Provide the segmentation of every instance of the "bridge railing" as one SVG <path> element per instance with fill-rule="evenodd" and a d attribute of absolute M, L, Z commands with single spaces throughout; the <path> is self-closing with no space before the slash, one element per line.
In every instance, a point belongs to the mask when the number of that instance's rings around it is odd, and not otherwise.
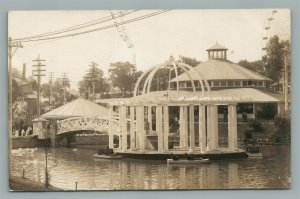
<path fill-rule="evenodd" d="M 74 117 L 63 120 L 57 122 L 57 134 L 60 134 L 68 132 L 84 130 L 92 130 L 102 132 L 108 132 L 109 126 L 109 121 L 108 117 L 102 116 L 104 117 Z M 114 118 L 114 122 L 113 125 L 117 132 L 119 132 L 118 127 L 119 129 L 119 123 Z"/>

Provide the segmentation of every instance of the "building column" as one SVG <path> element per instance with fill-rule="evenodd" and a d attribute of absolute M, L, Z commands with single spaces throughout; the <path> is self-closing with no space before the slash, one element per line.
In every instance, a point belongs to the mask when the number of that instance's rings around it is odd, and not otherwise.
<path fill-rule="evenodd" d="M 194 107 L 195 106 L 191 105 L 189 107 L 189 116 L 190 132 L 189 130 L 190 134 L 189 133 L 190 137 L 190 141 L 189 150 L 191 152 L 193 152 L 195 148 L 195 133 L 194 118 Z"/>
<path fill-rule="evenodd" d="M 168 140 L 169 132 L 169 107 L 165 105 L 164 107 L 163 105 L 163 129 L 164 127 L 163 134 L 163 138 L 164 142 L 163 147 L 164 151 L 168 151 L 169 149 L 169 138 Z"/>
<path fill-rule="evenodd" d="M 131 150 L 135 150 L 136 148 L 136 139 L 135 124 L 135 108 L 134 106 L 130 106 L 130 148 Z"/>
<path fill-rule="evenodd" d="M 180 148 L 183 149 L 187 147 L 186 145 L 185 138 L 186 129 L 185 124 L 185 119 L 186 121 L 187 117 L 185 117 L 185 112 L 184 114 L 185 108 L 184 106 L 180 106 L 180 114 L 179 118 L 180 132 Z"/>
<path fill-rule="evenodd" d="M 144 106 L 137 106 L 136 111 L 136 122 L 137 128 L 136 133 L 137 131 L 137 137 L 139 137 L 139 149 L 141 150 L 145 150 L 145 137 L 144 120 Z"/>
<path fill-rule="evenodd" d="M 121 106 L 119 112 L 120 117 L 119 119 L 121 124 L 120 128 L 121 130 L 120 134 L 120 138 L 121 138 L 119 143 L 121 144 L 120 150 L 121 149 L 122 151 L 126 151 L 127 149 L 127 125 L 126 110 L 126 106 Z"/>
<path fill-rule="evenodd" d="M 218 110 L 216 105 L 208 105 L 207 108 L 207 130 L 208 138 L 207 142 L 208 150 L 216 149 L 218 146 Z"/>
<path fill-rule="evenodd" d="M 113 106 L 109 106 L 108 110 L 109 112 L 109 148 L 114 148 L 114 128 L 113 113 Z M 120 122 L 119 120 L 119 124 L 120 126 Z"/>
<path fill-rule="evenodd" d="M 236 105 L 228 105 L 228 146 L 230 150 L 238 149 L 237 148 L 237 122 Z"/>
<path fill-rule="evenodd" d="M 219 133 L 218 122 L 219 118 L 218 115 L 218 106 L 216 105 L 213 106 L 214 116 L 215 120 L 214 121 L 214 139 L 215 137 L 214 143 L 214 147 L 217 148 L 219 147 Z"/>
<path fill-rule="evenodd" d="M 205 110 L 205 105 L 200 105 L 199 108 L 199 146 L 201 153 L 206 152 L 207 148 L 206 137 L 206 127 Z"/>
<path fill-rule="evenodd" d="M 147 116 L 148 120 L 149 134 L 151 134 L 153 130 L 152 129 L 152 107 L 150 106 L 148 106 L 148 118 Z"/>
<path fill-rule="evenodd" d="M 162 115 L 162 106 L 156 106 L 156 129 L 158 140 L 158 151 L 161 152 L 163 151 L 163 133 L 162 118 L 163 120 Z"/>

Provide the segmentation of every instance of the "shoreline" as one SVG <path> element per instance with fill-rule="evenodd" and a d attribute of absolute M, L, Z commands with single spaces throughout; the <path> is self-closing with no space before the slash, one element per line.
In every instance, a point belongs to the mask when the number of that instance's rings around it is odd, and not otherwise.
<path fill-rule="evenodd" d="M 26 191 L 30 192 L 34 192 L 53 191 L 63 191 L 62 189 L 55 187 L 51 185 L 48 186 L 48 189 L 46 189 L 44 183 L 38 182 L 25 178 L 13 176 L 9 178 L 9 191 L 14 192 L 22 192 Z"/>

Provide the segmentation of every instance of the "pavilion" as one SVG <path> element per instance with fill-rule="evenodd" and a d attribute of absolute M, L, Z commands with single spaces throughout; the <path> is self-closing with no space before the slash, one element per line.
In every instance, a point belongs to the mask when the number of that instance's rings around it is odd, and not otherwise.
<path fill-rule="evenodd" d="M 212 159 L 233 158 L 243 158 L 247 156 L 243 150 L 238 149 L 237 138 L 237 112 L 236 107 L 239 102 L 259 101 L 261 102 L 278 101 L 278 100 L 254 89 L 250 88 L 242 95 L 236 89 L 233 93 L 229 89 L 226 91 L 211 91 L 209 84 L 200 71 L 186 64 L 175 60 L 172 57 L 164 63 L 150 68 L 143 73 L 137 82 L 134 91 L 134 96 L 130 98 L 102 100 L 109 104 L 109 123 L 113 124 L 115 116 L 113 111 L 117 109 L 118 113 L 119 132 L 115 129 L 113 125 L 109 126 L 109 148 L 115 148 L 114 138 L 115 134 L 119 136 L 118 146 L 115 151 L 125 157 L 146 158 L 164 159 L 168 157 L 170 153 L 181 155 L 188 153 L 196 157 L 208 157 Z M 160 68 L 167 68 L 175 73 L 177 79 L 179 70 L 188 71 L 196 77 L 193 77 L 186 72 L 192 86 L 192 91 L 183 91 L 177 86 L 176 90 L 170 90 L 170 84 L 168 90 L 164 91 L 151 91 L 151 84 L 154 76 Z M 228 130 L 228 143 L 227 147 L 219 147 L 218 112 L 218 106 L 227 106 Z M 178 121 L 179 125 L 178 134 L 179 140 L 176 147 L 171 141 L 173 132 L 170 132 L 170 121 Z M 202 88 L 200 92 L 196 90 L 195 82 Z M 175 118 L 171 113 L 175 108 L 178 114 Z"/>

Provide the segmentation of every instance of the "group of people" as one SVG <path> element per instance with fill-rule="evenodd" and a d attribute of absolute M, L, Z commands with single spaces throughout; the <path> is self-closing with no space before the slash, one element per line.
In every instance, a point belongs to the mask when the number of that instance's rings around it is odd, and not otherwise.
<path fill-rule="evenodd" d="M 33 130 L 31 126 L 27 127 L 28 126 L 23 126 L 25 127 L 21 127 L 20 129 L 13 129 L 12 134 L 13 137 L 16 137 L 29 136 L 33 134 Z"/>

